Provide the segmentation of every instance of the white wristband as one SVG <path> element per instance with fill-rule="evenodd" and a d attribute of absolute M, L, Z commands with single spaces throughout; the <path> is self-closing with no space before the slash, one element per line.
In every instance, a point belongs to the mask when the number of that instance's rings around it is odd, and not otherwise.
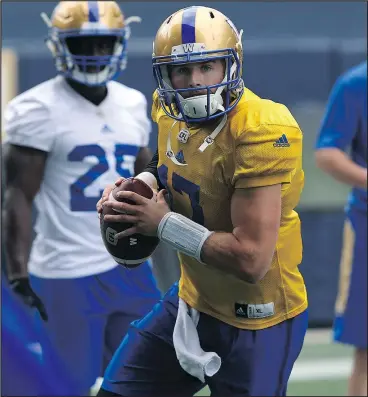
<path fill-rule="evenodd" d="M 203 263 L 201 259 L 201 250 L 204 243 L 213 232 L 182 215 L 174 212 L 168 212 L 162 219 L 158 227 L 158 237 L 171 246 L 189 256 L 193 257 L 200 262 Z"/>
<path fill-rule="evenodd" d="M 157 180 L 155 176 L 152 173 L 148 172 L 143 172 L 139 174 L 136 177 L 134 177 L 143 181 L 153 189 L 156 189 L 157 191 L 158 185 Z"/>

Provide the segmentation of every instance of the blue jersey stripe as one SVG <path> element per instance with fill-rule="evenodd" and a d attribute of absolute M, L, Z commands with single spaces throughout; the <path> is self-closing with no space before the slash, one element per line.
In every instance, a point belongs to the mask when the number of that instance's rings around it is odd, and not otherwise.
<path fill-rule="evenodd" d="M 183 13 L 182 20 L 182 43 L 184 44 L 191 43 L 195 43 L 196 39 L 195 38 L 195 21 L 197 9 L 197 7 L 190 7 L 186 9 L 185 9 Z"/>
<path fill-rule="evenodd" d="M 88 14 L 89 22 L 98 22 L 99 20 L 99 10 L 97 1 L 88 1 L 88 10 L 89 10 Z"/>

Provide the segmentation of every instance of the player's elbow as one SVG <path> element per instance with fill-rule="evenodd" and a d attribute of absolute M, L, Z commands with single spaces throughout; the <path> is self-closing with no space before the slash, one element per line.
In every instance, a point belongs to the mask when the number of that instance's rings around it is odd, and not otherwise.
<path fill-rule="evenodd" d="M 340 150 L 336 148 L 323 148 L 325 149 L 320 149 L 315 152 L 315 158 L 316 166 L 322 170 L 326 172 L 330 172 L 334 167 L 335 162 L 336 164 L 336 159 L 340 154 Z"/>
<path fill-rule="evenodd" d="M 14 208 L 20 207 L 30 209 L 32 208 L 33 201 L 35 194 L 29 194 L 23 189 L 18 187 L 12 186 L 7 186 L 4 192 L 4 200 L 3 205 L 5 209 Z"/>
<path fill-rule="evenodd" d="M 245 281 L 252 284 L 255 284 L 262 280 L 268 271 L 269 270 L 269 266 L 263 262 L 262 262 L 257 265 L 253 265 L 252 267 L 249 267 L 249 263 L 245 264 L 245 266 L 242 266 L 242 273 L 240 278 Z"/>
<path fill-rule="evenodd" d="M 272 260 L 272 256 L 266 254 L 262 250 L 260 246 L 250 248 L 242 249 L 238 252 L 237 260 L 240 272 L 239 277 L 246 282 L 254 284 L 262 280 L 268 271 L 271 265 Z"/>

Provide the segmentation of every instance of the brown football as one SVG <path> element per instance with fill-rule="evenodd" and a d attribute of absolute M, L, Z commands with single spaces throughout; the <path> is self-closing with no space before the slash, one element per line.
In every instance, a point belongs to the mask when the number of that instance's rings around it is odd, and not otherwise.
<path fill-rule="evenodd" d="M 100 225 L 101 235 L 107 250 L 118 263 L 131 268 L 137 267 L 148 259 L 156 248 L 159 242 L 158 237 L 147 236 L 140 234 L 136 234 L 118 239 L 114 238 L 116 234 L 131 227 L 133 224 L 125 223 L 107 222 L 103 220 L 103 216 L 101 216 Z M 110 200 L 114 199 L 118 201 L 123 201 L 135 204 L 127 200 L 123 200 L 116 197 L 116 194 L 121 191 L 132 191 L 151 200 L 154 194 L 151 187 L 141 180 L 133 177 L 122 182 L 119 186 L 114 188 L 110 195 Z M 113 209 L 104 207 L 101 215 L 112 214 L 117 214 Z"/>

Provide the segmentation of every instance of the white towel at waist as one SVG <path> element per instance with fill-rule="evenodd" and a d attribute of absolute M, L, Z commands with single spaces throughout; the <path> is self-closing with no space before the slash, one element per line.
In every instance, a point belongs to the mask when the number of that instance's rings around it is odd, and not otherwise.
<path fill-rule="evenodd" d="M 196 310 L 192 308 L 189 308 L 185 301 L 179 298 L 179 304 L 177 317 L 173 333 L 173 342 L 176 353 L 176 355 L 181 366 L 186 372 L 202 381 L 204 384 L 205 380 L 205 376 L 211 377 L 217 373 L 221 366 L 221 358 L 214 352 L 204 352 L 200 345 L 197 329 L 200 313 Z"/>

